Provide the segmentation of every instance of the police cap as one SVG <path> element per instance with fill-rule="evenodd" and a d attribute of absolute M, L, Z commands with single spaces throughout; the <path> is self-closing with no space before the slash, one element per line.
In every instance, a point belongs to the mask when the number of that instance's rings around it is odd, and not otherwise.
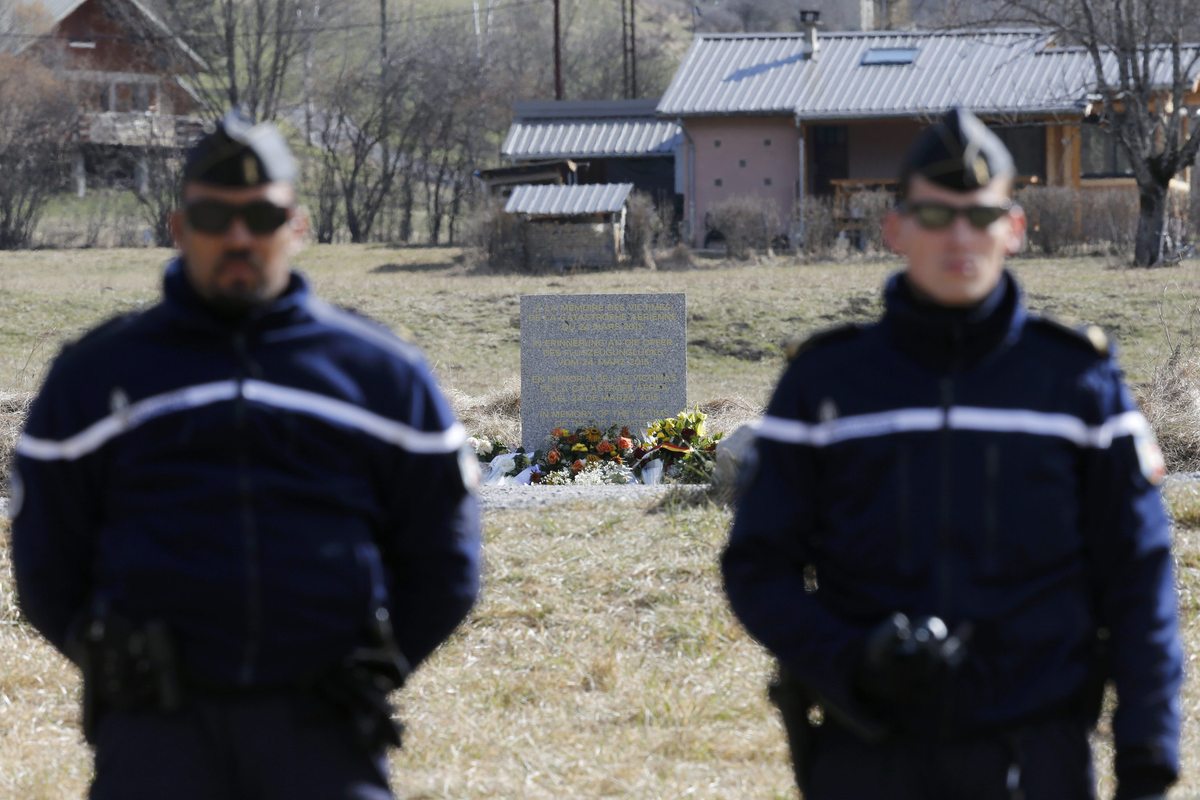
<path fill-rule="evenodd" d="M 292 182 L 296 175 L 296 163 L 285 140 L 277 128 L 269 123 L 254 123 L 236 110 L 227 113 L 217 124 L 215 130 L 206 134 L 188 150 L 183 171 L 183 183 L 195 182 L 232 188 L 249 187 L 277 181 Z"/>
<path fill-rule="evenodd" d="M 912 176 L 918 175 L 942 187 L 955 191 L 971 191 L 987 185 L 997 178 L 1015 176 L 1015 168 L 1011 155 L 1003 142 L 970 111 L 957 107 L 947 112 L 938 122 L 922 131 L 906 156 L 900 174 L 901 194 L 906 193 Z"/>

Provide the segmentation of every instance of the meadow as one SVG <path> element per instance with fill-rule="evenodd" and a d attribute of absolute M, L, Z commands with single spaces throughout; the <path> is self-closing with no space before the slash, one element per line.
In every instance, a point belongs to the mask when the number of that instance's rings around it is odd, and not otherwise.
<path fill-rule="evenodd" d="M 771 662 L 734 622 L 721 595 L 716 560 L 727 533 L 730 509 L 713 501 L 580 502 L 547 509 L 490 511 L 485 517 L 485 593 L 469 620 L 395 698 L 408 729 L 405 748 L 391 758 L 393 784 L 400 798 L 794 798 L 781 728 L 764 695 Z M 687 292 L 688 302 L 689 403 L 713 410 L 718 427 L 728 427 L 759 410 L 784 362 L 779 342 L 840 322 L 867 319 L 879 310 L 879 285 L 895 262 L 804 263 L 782 258 L 739 264 L 701 259 L 691 269 L 522 276 L 479 271 L 456 249 L 335 246 L 309 249 L 296 260 L 323 296 L 379 319 L 420 345 L 474 434 L 513 432 L 519 370 L 519 296 L 534 293 Z M 0 254 L 0 401 L 10 439 L 22 399 L 37 388 L 47 363 L 62 343 L 109 315 L 154 301 L 166 250 L 83 250 Z M 0 521 L 0 798 L 74 798 L 82 796 L 90 774 L 89 752 L 78 734 L 77 677 L 18 617 L 8 560 L 8 524 Z M 1033 307 L 1072 322 L 1101 321 L 1120 343 L 1123 364 L 1132 383 L 1152 385 L 1174 352 L 1192 353 L 1199 333 L 1200 262 L 1151 271 L 1120 269 L 1100 259 L 1028 260 L 1013 263 Z M 1195 675 L 1200 647 L 1200 493 L 1180 482 L 1166 490 L 1175 516 L 1180 596 L 1191 669 L 1185 696 L 1184 778 L 1172 798 L 1200 798 L 1200 684 Z M 1102 792 L 1111 793 L 1107 728 L 1095 737 Z"/>

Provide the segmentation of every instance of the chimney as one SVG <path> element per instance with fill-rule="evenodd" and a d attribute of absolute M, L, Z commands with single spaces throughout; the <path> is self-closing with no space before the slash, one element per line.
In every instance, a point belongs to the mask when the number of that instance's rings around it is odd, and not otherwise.
<path fill-rule="evenodd" d="M 800 10 L 800 21 L 806 36 L 809 58 L 814 60 L 817 56 L 818 48 L 817 28 L 819 24 L 820 11 L 816 10 Z"/>
<path fill-rule="evenodd" d="M 882 25 L 878 25 L 876 19 L 876 0 L 859 0 L 859 29 L 865 31 L 875 30 L 878 27 L 887 27 L 886 10 L 883 15 Z M 886 9 L 887 0 L 883 0 L 883 4 Z"/>

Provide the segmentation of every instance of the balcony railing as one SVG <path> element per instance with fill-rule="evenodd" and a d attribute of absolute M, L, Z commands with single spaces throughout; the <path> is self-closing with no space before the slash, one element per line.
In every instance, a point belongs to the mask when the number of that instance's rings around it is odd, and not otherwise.
<path fill-rule="evenodd" d="M 82 114 L 80 122 L 80 140 L 85 143 L 131 147 L 150 147 L 181 148 L 186 146 L 198 136 L 201 130 L 201 123 L 196 117 L 160 114 L 146 111 L 129 112 L 89 112 Z"/>

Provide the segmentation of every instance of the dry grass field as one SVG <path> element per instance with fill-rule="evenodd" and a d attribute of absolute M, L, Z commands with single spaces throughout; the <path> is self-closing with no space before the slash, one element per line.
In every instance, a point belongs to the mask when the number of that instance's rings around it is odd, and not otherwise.
<path fill-rule="evenodd" d="M 764 700 L 769 661 L 734 623 L 721 596 L 715 561 L 727 532 L 729 509 L 715 504 L 595 501 L 533 511 L 494 511 L 485 515 L 485 593 L 469 621 L 396 698 L 408 729 L 406 748 L 393 757 L 393 782 L 400 798 L 794 798 L 780 725 Z M 529 293 L 686 291 L 689 305 L 689 398 L 737 418 L 762 403 L 781 366 L 779 340 L 876 311 L 879 283 L 894 263 L 796 264 L 781 259 L 746 266 L 701 261 L 694 270 L 526 276 L 476 274 L 455 250 L 332 247 L 311 249 L 298 260 L 323 294 L 403 330 L 422 347 L 472 424 L 511 429 L 519 362 L 519 295 Z M 4 253 L 0 262 L 0 401 L 33 391 L 58 344 L 112 313 L 153 299 L 165 250 Z M 76 674 L 18 620 L 8 560 L 8 524 L 0 521 L 0 799 L 80 798 L 90 777 L 89 753 L 79 737 Z M 1027 261 L 1015 263 L 1033 306 L 1072 320 L 1099 320 L 1117 333 L 1132 380 L 1147 381 L 1175 345 L 1197 335 L 1200 263 L 1147 272 L 1116 269 L 1096 260 Z M 1190 672 L 1185 698 L 1185 776 L 1173 799 L 1200 799 L 1200 493 L 1176 484 L 1167 493 L 1177 519 L 1177 558 Z M 1107 758 L 1100 758 L 1101 786 L 1110 792 Z M 1097 750 L 1107 751 L 1102 729 Z"/>
<path fill-rule="evenodd" d="M 688 299 L 689 399 L 693 404 L 737 396 L 761 405 L 783 364 L 779 342 L 843 321 L 868 318 L 878 310 L 880 281 L 897 266 L 895 261 L 802 264 L 783 257 L 748 265 L 700 259 L 693 270 L 619 271 L 533 276 L 483 274 L 467 265 L 463 251 L 451 248 L 395 248 L 347 245 L 310 248 L 296 259 L 324 297 L 363 312 L 406 334 L 425 351 L 445 386 L 475 397 L 513 384 L 519 372 L 519 296 L 536 293 L 686 292 Z M 167 250 L 127 249 L 0 253 L 0 392 L 32 391 L 38 385 L 43 367 L 63 342 L 110 315 L 149 302 L 155 297 Z M 1073 322 L 1101 322 L 1121 344 L 1124 364 L 1134 382 L 1147 380 L 1175 342 L 1200 335 L 1200 261 L 1160 270 L 1120 269 L 1101 259 L 1015 260 L 1014 268 L 1026 286 L 1031 307 Z"/>

